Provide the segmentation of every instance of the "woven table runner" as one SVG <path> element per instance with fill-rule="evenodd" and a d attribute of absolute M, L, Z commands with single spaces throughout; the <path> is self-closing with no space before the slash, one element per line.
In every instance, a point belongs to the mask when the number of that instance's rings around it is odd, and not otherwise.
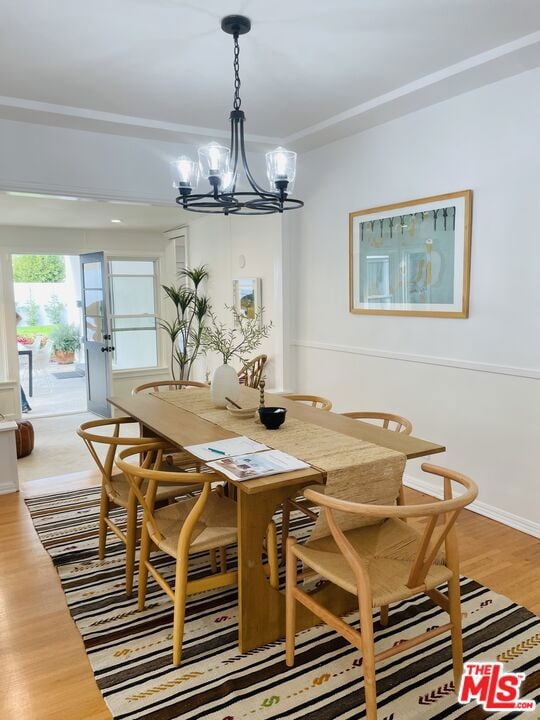
<path fill-rule="evenodd" d="M 270 431 L 254 418 L 237 418 L 225 409 L 217 408 L 212 404 L 209 390 L 205 388 L 190 388 L 190 389 L 153 394 L 156 398 L 192 413 L 227 430 L 245 436 L 296 457 L 325 473 L 328 492 L 333 496 L 365 503 L 393 504 L 400 489 L 406 458 L 402 453 L 316 425 L 287 415 L 285 423 L 277 430 Z M 345 530 L 348 526 L 359 527 L 358 516 L 342 517 L 340 524 Z M 244 393 L 240 402 L 246 407 L 253 403 L 252 394 Z"/>

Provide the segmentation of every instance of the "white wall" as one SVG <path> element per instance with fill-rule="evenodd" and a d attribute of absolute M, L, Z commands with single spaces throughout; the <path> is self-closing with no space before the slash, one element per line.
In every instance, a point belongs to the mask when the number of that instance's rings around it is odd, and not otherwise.
<path fill-rule="evenodd" d="M 10 259 L 11 253 L 22 253 L 26 252 L 69 255 L 102 250 L 112 256 L 144 256 L 157 258 L 160 283 L 167 284 L 175 280 L 175 243 L 159 232 L 140 232 L 115 229 L 110 231 L 0 226 L 0 412 L 9 418 L 18 416 L 20 412 L 18 388 L 18 359 L 15 341 L 15 316 Z M 112 394 L 129 393 L 134 385 L 154 379 L 169 378 L 167 341 L 164 335 L 160 333 L 162 360 L 160 368 L 142 373 L 138 371 L 113 371 Z M 161 311 L 164 316 L 168 315 L 168 306 L 164 304 Z"/>
<path fill-rule="evenodd" d="M 265 322 L 272 320 L 274 326 L 269 337 L 254 354 L 268 353 L 267 386 L 282 389 L 284 380 L 283 336 L 284 328 L 283 312 L 282 263 L 283 242 L 282 219 L 277 215 L 256 217 L 242 217 L 204 216 L 189 225 L 189 242 L 188 261 L 190 268 L 206 263 L 209 273 L 208 292 L 214 311 L 220 320 L 230 325 L 230 314 L 224 309 L 224 305 L 233 305 L 233 278 L 258 277 L 262 279 L 262 300 Z M 204 370 L 213 371 L 220 362 L 219 357 L 210 355 L 198 366 L 204 377 Z M 241 269 L 239 261 L 240 255 L 245 257 L 245 266 Z M 233 364 L 239 368 L 241 364 L 236 360 Z"/>
<path fill-rule="evenodd" d="M 470 474 L 480 485 L 479 509 L 530 531 L 537 530 L 540 478 L 535 451 L 540 441 L 540 281 L 540 248 L 537 231 L 540 157 L 540 70 L 534 70 L 483 88 L 305 154 L 300 158 L 298 196 L 305 200 L 293 260 L 298 273 L 294 296 L 297 388 L 331 397 L 337 410 L 376 409 L 395 411 L 411 419 L 416 435 L 446 444 L 448 452 L 431 459 Z M 468 188 L 474 191 L 470 319 L 464 320 L 353 315 L 348 312 L 348 215 L 350 211 Z M 409 466 L 412 483 L 422 475 L 415 464 Z"/>

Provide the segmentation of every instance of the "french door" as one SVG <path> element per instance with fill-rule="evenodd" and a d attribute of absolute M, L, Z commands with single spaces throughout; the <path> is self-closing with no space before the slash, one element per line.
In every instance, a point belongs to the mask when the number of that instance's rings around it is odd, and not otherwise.
<path fill-rule="evenodd" d="M 111 341 L 111 330 L 109 326 L 109 310 L 108 306 L 109 286 L 106 260 L 103 251 L 80 255 L 83 316 L 83 339 L 86 364 L 86 375 L 88 410 L 103 417 L 111 417 L 111 410 L 107 400 L 111 386 L 111 356 L 114 351 Z"/>

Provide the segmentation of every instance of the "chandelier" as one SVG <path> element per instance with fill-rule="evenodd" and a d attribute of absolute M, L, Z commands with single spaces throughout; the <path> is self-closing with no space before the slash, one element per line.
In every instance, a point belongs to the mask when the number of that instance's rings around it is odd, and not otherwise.
<path fill-rule="evenodd" d="M 233 109 L 230 115 L 230 146 L 226 147 L 214 142 L 198 149 L 198 162 L 186 156 L 181 156 L 175 163 L 175 186 L 179 193 L 176 202 L 189 212 L 255 215 L 269 214 L 302 207 L 304 202 L 289 197 L 295 181 L 297 153 L 279 147 L 266 153 L 266 166 L 269 188 L 263 188 L 255 180 L 248 165 L 244 135 L 245 114 L 241 109 L 239 65 L 239 36 L 250 32 L 251 24 L 249 18 L 239 15 L 228 15 L 221 20 L 221 29 L 234 37 L 234 90 Z M 237 191 L 237 183 L 241 170 L 250 187 L 251 191 Z M 208 181 L 210 189 L 205 193 L 195 193 L 200 177 Z"/>

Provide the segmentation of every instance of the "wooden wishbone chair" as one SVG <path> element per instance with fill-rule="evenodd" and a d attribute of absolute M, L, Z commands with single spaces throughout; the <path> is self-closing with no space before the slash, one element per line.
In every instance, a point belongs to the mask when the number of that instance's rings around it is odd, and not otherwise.
<path fill-rule="evenodd" d="M 342 415 L 353 419 L 370 421 L 374 420 L 381 423 L 383 428 L 392 431 L 409 435 L 412 433 L 413 427 L 411 422 L 403 416 L 391 413 L 375 411 L 355 411 L 342 413 Z M 403 505 L 404 501 L 403 486 L 401 486 L 398 498 L 398 504 Z"/>
<path fill-rule="evenodd" d="M 177 390 L 192 387 L 210 387 L 206 384 L 198 381 L 170 380 L 165 381 L 156 381 L 143 384 L 132 389 L 132 396 L 134 396 L 141 392 L 147 391 L 160 392 L 164 389 L 169 390 Z"/>
<path fill-rule="evenodd" d="M 248 387 L 258 389 L 262 376 L 263 370 L 267 363 L 268 358 L 266 354 L 261 354 L 246 363 L 238 374 L 239 383 Z"/>
<path fill-rule="evenodd" d="M 330 488 L 309 488 L 304 491 L 307 498 L 323 509 L 314 530 L 315 539 L 302 546 L 291 536 L 287 543 L 286 592 L 286 664 L 293 667 L 294 659 L 296 602 L 300 602 L 347 639 L 362 652 L 367 720 L 377 720 L 375 663 L 406 650 L 447 631 L 451 632 L 454 679 L 455 688 L 459 687 L 463 662 L 458 548 L 455 523 L 460 511 L 477 497 L 477 487 L 469 478 L 454 471 L 425 463 L 421 469 L 444 479 L 444 500 L 422 505 L 386 505 L 363 504 L 328 495 Z M 408 598 L 423 591 L 448 614 L 450 622 L 375 655 L 372 609 L 381 606 L 381 625 L 388 623 L 388 605 Z M 320 575 L 358 598 L 360 618 L 360 633 L 297 587 L 297 559 Z M 420 531 L 401 518 L 427 518 L 427 523 Z M 466 488 L 457 498 L 452 497 L 452 481 Z M 437 590 L 437 585 L 447 582 L 448 596 Z M 351 527 L 351 516 L 358 519 L 358 527 Z M 339 526 L 347 518 L 347 531 Z"/>
<path fill-rule="evenodd" d="M 382 428 L 405 434 L 410 435 L 412 431 L 412 423 L 407 419 L 401 416 L 392 413 L 371 411 L 361 411 L 357 412 L 348 412 L 342 413 L 342 415 L 353 419 L 382 421 Z"/>
<path fill-rule="evenodd" d="M 310 503 L 303 497 L 299 497 L 295 499 L 290 498 L 283 503 L 282 508 L 282 527 L 281 550 L 281 563 L 285 564 L 285 551 L 287 538 L 289 534 L 290 520 L 290 516 L 292 509 L 299 509 L 315 521 L 318 515 L 310 509 Z M 295 401 L 309 403 L 313 407 L 326 411 L 330 411 L 332 407 L 332 402 L 328 399 L 320 396 L 303 394 L 287 394 L 282 397 Z"/>
<path fill-rule="evenodd" d="M 313 407 L 326 411 L 330 411 L 332 407 L 332 402 L 328 399 L 320 396 L 305 394 L 286 394 L 282 397 L 295 401 L 309 403 Z"/>
<path fill-rule="evenodd" d="M 197 497 L 182 500 L 162 508 L 155 508 L 155 502 L 160 485 L 176 484 L 186 481 L 188 475 L 157 470 L 162 460 L 162 455 L 167 449 L 167 443 L 154 442 L 146 445 L 126 449 L 120 452 L 116 464 L 128 479 L 135 495 L 143 509 L 143 527 L 139 571 L 138 604 L 140 610 L 144 609 L 148 572 L 174 603 L 173 649 L 173 663 L 178 666 L 181 662 L 186 600 L 189 595 L 237 584 L 238 570 L 228 571 L 226 565 L 226 546 L 237 543 L 237 507 L 234 501 L 223 495 L 222 486 L 212 490 L 212 483 L 220 479 L 219 474 L 207 472 L 190 476 L 202 485 L 202 490 Z M 214 551 L 220 549 L 220 573 L 192 580 L 188 578 L 189 556 L 204 551 Z M 150 555 L 152 545 L 176 559 L 175 585 L 173 589 L 152 562 Z M 270 568 L 270 577 L 272 586 L 278 588 L 277 544 L 275 526 L 272 521 L 268 528 L 266 541 Z M 137 459 L 141 452 L 147 456 L 139 465 Z"/>
<path fill-rule="evenodd" d="M 136 436 L 126 437 L 119 435 L 123 427 L 136 424 L 138 430 L 138 421 L 130 417 L 119 417 L 110 419 L 102 419 L 85 422 L 77 430 L 77 434 L 83 439 L 101 474 L 102 478 L 99 524 L 99 560 L 105 559 L 107 531 L 111 530 L 126 546 L 126 592 L 129 597 L 132 591 L 137 535 L 137 498 L 130 488 L 128 481 L 122 473 L 114 472 L 114 463 L 118 449 L 122 447 L 139 447 L 148 443 L 152 438 Z M 156 499 L 159 504 L 187 492 L 192 492 L 200 489 L 200 485 L 194 481 L 192 474 L 186 474 L 186 480 L 179 484 L 159 488 Z M 110 518 L 109 514 L 112 506 L 124 507 L 128 512 L 125 532 Z M 179 470 L 173 465 L 170 469 Z M 105 451 L 100 453 L 100 446 Z"/>
<path fill-rule="evenodd" d="M 383 412 L 360 411 L 342 413 L 342 415 L 353 419 L 382 421 L 382 427 L 391 431 L 400 432 L 409 435 L 412 431 L 412 423 L 404 417 L 395 414 Z M 303 496 L 295 499 L 288 499 L 283 506 L 282 535 L 282 563 L 285 563 L 285 552 L 286 540 L 289 534 L 290 518 L 290 513 L 294 510 L 298 510 L 302 512 L 313 520 L 317 520 L 317 513 L 313 511 L 313 504 Z M 398 504 L 404 504 L 403 486 L 399 490 Z"/>

